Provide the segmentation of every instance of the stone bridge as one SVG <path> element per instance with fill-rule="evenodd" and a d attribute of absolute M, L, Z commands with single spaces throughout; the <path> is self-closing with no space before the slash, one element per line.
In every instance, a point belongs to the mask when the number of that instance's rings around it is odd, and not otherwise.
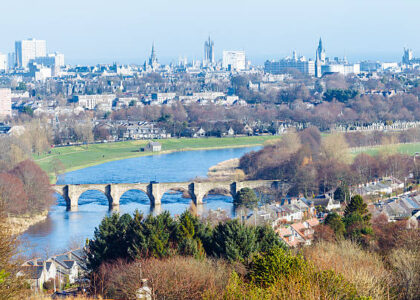
<path fill-rule="evenodd" d="M 228 192 L 234 197 L 239 190 L 246 187 L 253 189 L 260 188 L 271 188 L 278 189 L 282 187 L 282 182 L 273 180 L 255 180 L 253 181 L 220 181 L 198 182 L 177 182 L 157 183 L 153 182 L 149 183 L 122 183 L 100 184 L 77 184 L 55 185 L 53 189 L 65 199 L 68 210 L 77 210 L 79 197 L 85 192 L 91 190 L 96 190 L 104 193 L 108 200 L 110 209 L 118 209 L 121 196 L 126 192 L 130 190 L 138 190 L 146 193 L 150 200 L 152 207 L 161 206 L 161 199 L 164 194 L 171 190 L 183 190 L 188 192 L 192 199 L 195 205 L 199 205 L 203 203 L 203 198 L 210 192 L 214 190 L 223 190 Z"/>

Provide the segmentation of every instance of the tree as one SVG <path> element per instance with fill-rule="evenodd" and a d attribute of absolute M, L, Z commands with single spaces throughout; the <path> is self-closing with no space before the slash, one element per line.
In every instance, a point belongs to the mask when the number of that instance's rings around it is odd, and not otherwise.
<path fill-rule="evenodd" d="M 180 217 L 178 221 L 177 228 L 177 232 L 178 252 L 182 255 L 191 255 L 197 257 L 204 257 L 205 254 L 203 246 L 198 233 L 203 231 L 203 224 L 199 221 L 197 217 L 193 216 L 189 211 L 185 211 Z"/>
<path fill-rule="evenodd" d="M 144 228 L 143 233 L 146 239 L 146 243 L 147 249 L 146 255 L 158 258 L 166 257 L 171 254 L 170 250 L 170 242 L 175 240 L 175 236 L 176 228 L 176 224 L 170 215 L 168 211 L 166 211 L 156 216 L 157 217 L 150 215 L 144 220 L 143 224 Z"/>
<path fill-rule="evenodd" d="M 367 246 L 370 241 L 371 236 L 373 236 L 373 230 L 370 222 L 371 216 L 367 209 L 367 204 L 363 202 L 363 198 L 359 195 L 354 195 L 351 199 L 350 203 L 346 207 L 343 220 L 346 228 L 346 237 L 355 241 L 365 246 Z"/>
<path fill-rule="evenodd" d="M 289 251 L 279 247 L 273 247 L 265 253 L 261 253 L 254 257 L 250 265 L 249 276 L 252 282 L 257 285 L 266 287 L 289 279 L 300 274 L 309 272 L 309 267 L 302 255 L 292 255 Z"/>
<path fill-rule="evenodd" d="M 334 192 L 334 200 L 336 200 L 340 202 L 341 203 L 346 202 L 349 197 L 350 193 L 348 187 L 346 186 L 338 186 Z"/>
<path fill-rule="evenodd" d="M 266 252 L 270 249 L 274 247 L 280 247 L 286 250 L 286 246 L 284 242 L 279 238 L 278 234 L 274 231 L 272 227 L 268 226 L 257 226 L 256 231 L 258 243 L 259 251 L 262 252 Z"/>
<path fill-rule="evenodd" d="M 94 238 L 89 241 L 88 266 L 91 270 L 97 270 L 102 263 L 104 262 L 117 260 L 119 258 L 128 256 L 128 247 L 126 237 L 127 230 L 131 221 L 131 216 L 125 213 L 121 218 L 119 214 L 115 213 L 110 216 L 105 216 L 98 227 L 94 230 Z"/>
<path fill-rule="evenodd" d="M 247 261 L 250 256 L 258 250 L 257 239 L 254 228 L 241 225 L 238 220 L 230 220 L 225 223 L 219 223 L 215 228 L 213 232 L 212 245 L 213 255 L 218 257 L 225 258 L 230 261 L 240 261 L 242 262 Z"/>
<path fill-rule="evenodd" d="M 29 210 L 28 203 L 28 195 L 26 194 L 24 185 L 22 181 L 17 177 L 11 174 L 5 173 L 0 173 L 0 198 L 3 202 L 0 205 L 4 208 L 5 212 L 15 214 L 20 214 L 25 213 Z"/>
<path fill-rule="evenodd" d="M 346 231 L 345 225 L 341 217 L 337 213 L 333 212 L 328 214 L 324 221 L 324 224 L 329 226 L 334 232 L 337 238 L 343 238 L 344 235 Z"/>
<path fill-rule="evenodd" d="M 258 199 L 255 193 L 252 189 L 248 188 L 243 188 L 239 191 L 238 191 L 234 198 L 234 205 L 239 206 L 244 206 L 248 208 L 252 208 L 258 205 Z"/>
<path fill-rule="evenodd" d="M 28 197 L 28 211 L 38 213 L 45 210 L 54 203 L 55 199 L 47 174 L 34 162 L 30 160 L 25 160 L 14 167 L 9 173 L 10 174 L 20 179 L 24 185 L 25 192 Z"/>
<path fill-rule="evenodd" d="M 361 195 L 356 195 L 352 197 L 350 202 L 346 207 L 344 212 L 344 216 L 346 217 L 353 213 L 357 213 L 361 215 L 362 216 L 366 216 L 370 219 L 368 216 L 367 204 L 366 204 L 363 199 Z"/>
<path fill-rule="evenodd" d="M 21 263 L 17 258 L 19 246 L 18 236 L 12 234 L 7 224 L 5 213 L 2 206 L 0 205 L 0 300 L 17 299 L 24 299 L 28 297 L 27 292 L 25 289 L 25 284 L 24 277 L 17 275 L 20 269 Z M 2 203 L 0 198 L 0 204 Z"/>

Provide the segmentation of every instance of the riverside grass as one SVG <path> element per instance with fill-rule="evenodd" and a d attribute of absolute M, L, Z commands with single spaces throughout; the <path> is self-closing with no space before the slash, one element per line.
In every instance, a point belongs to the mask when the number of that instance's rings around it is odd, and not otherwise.
<path fill-rule="evenodd" d="M 246 136 L 243 137 L 205 138 L 187 138 L 154 140 L 162 144 L 162 151 L 158 153 L 146 152 L 139 152 L 140 148 L 144 147 L 151 141 L 147 140 L 137 140 L 118 142 L 61 147 L 51 148 L 51 152 L 33 156 L 34 161 L 47 173 L 53 183 L 55 179 L 54 172 L 54 166 L 59 160 L 64 168 L 63 172 L 67 172 L 112 161 L 135 157 L 168 153 L 178 151 L 216 149 L 242 147 L 247 147 L 264 145 L 269 140 L 279 139 L 279 136 Z"/>
<path fill-rule="evenodd" d="M 351 150 L 352 155 L 356 156 L 357 154 L 364 153 L 375 156 L 382 152 L 392 152 L 410 155 L 413 155 L 420 152 L 420 143 L 415 143 L 400 144 L 380 145 L 367 147 L 353 148 Z"/>

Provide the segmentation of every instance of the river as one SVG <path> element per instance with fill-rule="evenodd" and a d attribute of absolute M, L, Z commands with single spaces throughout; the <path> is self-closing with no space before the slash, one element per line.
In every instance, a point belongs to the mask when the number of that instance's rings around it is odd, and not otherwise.
<path fill-rule="evenodd" d="M 206 177 L 208 168 L 224 160 L 240 157 L 247 152 L 260 149 L 260 147 L 239 148 L 177 152 L 167 154 L 146 156 L 115 161 L 66 173 L 58 179 L 57 184 L 113 183 L 128 183 L 156 181 L 161 182 L 177 182 L 188 181 L 198 177 Z M 66 211 L 66 206 L 64 200 L 61 196 L 57 196 L 57 204 L 52 207 L 46 220 L 31 227 L 21 236 L 24 246 L 24 253 L 30 255 L 48 256 L 77 246 L 93 236 L 94 230 L 99 224 L 104 216 L 110 213 L 108 209 L 108 200 L 100 191 L 87 191 L 80 196 L 78 211 L 70 212 Z M 145 193 L 138 191 L 128 191 L 120 198 L 120 213 L 132 213 L 137 209 L 146 214 L 150 213 L 149 199 Z M 189 208 L 191 199 L 183 198 L 181 193 L 166 193 L 162 198 L 162 211 L 167 210 L 173 215 L 179 214 Z M 210 195 L 204 199 L 206 209 L 215 209 L 220 208 L 232 212 L 232 197 L 220 195 Z"/>

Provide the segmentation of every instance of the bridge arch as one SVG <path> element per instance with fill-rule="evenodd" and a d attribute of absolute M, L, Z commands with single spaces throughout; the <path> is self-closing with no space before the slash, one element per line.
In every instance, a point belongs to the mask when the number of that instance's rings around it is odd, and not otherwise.
<path fill-rule="evenodd" d="M 89 197 L 90 196 L 97 202 L 101 203 L 102 205 L 103 201 L 105 201 L 109 208 L 112 204 L 112 200 L 107 193 L 107 192 L 99 188 L 86 188 L 88 189 L 83 189 L 80 193 L 77 198 L 77 207 L 78 207 L 81 201 L 81 199 L 85 199 Z M 94 201 L 89 201 L 89 203 L 93 202 Z"/>
<path fill-rule="evenodd" d="M 134 188 L 128 188 L 124 190 L 120 193 L 119 199 L 119 203 L 128 203 L 128 201 L 124 199 L 129 198 L 134 198 L 139 201 L 132 201 L 130 202 L 142 203 L 146 203 L 146 201 L 149 206 L 151 201 L 151 200 L 147 192 L 147 190 L 145 190 L 138 188 L 132 187 Z"/>

